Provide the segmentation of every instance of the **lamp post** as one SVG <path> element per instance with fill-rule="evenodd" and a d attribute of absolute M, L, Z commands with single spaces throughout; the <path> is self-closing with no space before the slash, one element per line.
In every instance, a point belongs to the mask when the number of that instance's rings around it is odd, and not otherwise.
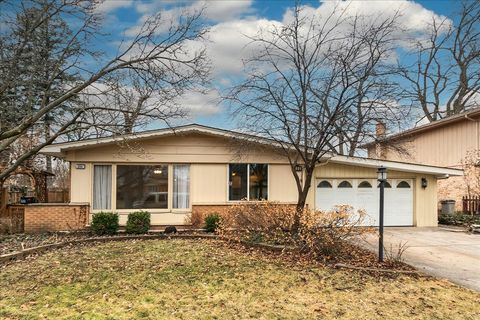
<path fill-rule="evenodd" d="M 382 166 L 378 168 L 377 173 L 377 179 L 379 182 L 380 192 L 379 215 L 379 262 L 383 262 L 384 258 L 383 232 L 384 230 L 384 186 L 387 179 L 387 171 L 385 167 Z"/>

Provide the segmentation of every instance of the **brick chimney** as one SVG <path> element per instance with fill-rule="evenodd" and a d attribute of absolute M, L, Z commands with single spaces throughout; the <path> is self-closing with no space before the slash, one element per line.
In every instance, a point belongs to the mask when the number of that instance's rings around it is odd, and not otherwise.
<path fill-rule="evenodd" d="M 377 120 L 376 127 L 375 126 L 376 142 L 377 140 L 375 147 L 375 155 L 377 159 L 386 159 L 386 149 L 384 145 L 380 142 L 386 137 L 386 126 L 384 122 L 380 120 Z"/>
<path fill-rule="evenodd" d="M 376 127 L 376 136 L 377 140 L 380 140 L 386 137 L 386 128 L 385 123 L 380 120 L 377 120 Z"/>

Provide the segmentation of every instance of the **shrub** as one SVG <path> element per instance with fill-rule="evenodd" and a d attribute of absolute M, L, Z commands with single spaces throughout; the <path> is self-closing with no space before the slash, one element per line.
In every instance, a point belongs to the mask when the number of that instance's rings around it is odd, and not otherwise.
<path fill-rule="evenodd" d="M 192 211 L 192 213 L 186 216 L 185 220 L 185 224 L 190 225 L 191 225 L 198 228 L 202 228 L 204 225 L 206 214 L 200 211 L 194 210 L 196 211 Z"/>
<path fill-rule="evenodd" d="M 207 232 L 215 232 L 217 229 L 219 225 L 221 219 L 219 214 L 218 213 L 214 213 L 206 216 L 204 220 L 205 224 L 205 228 Z"/>
<path fill-rule="evenodd" d="M 348 254 L 347 250 L 351 247 L 347 241 L 356 240 L 367 233 L 373 232 L 373 228 L 363 226 L 367 216 L 364 210 L 359 210 L 356 214 L 351 206 L 341 205 L 330 211 L 306 210 L 301 215 L 300 222 L 299 239 L 303 249 L 318 257 L 322 256 L 323 258 L 327 259 L 331 258 L 335 255 L 343 255 Z"/>
<path fill-rule="evenodd" d="M 148 232 L 150 228 L 151 219 L 150 218 L 150 213 L 146 211 L 134 211 L 136 212 L 129 213 L 128 216 L 125 232 L 131 234 L 144 234 Z"/>
<path fill-rule="evenodd" d="M 112 235 L 118 232 L 119 224 L 119 218 L 117 214 L 110 212 L 100 212 L 93 214 L 92 218 L 91 229 L 95 234 L 100 235 Z"/>
<path fill-rule="evenodd" d="M 468 214 L 440 214 L 438 220 L 440 224 L 450 225 L 465 226 L 469 226 L 473 224 L 480 224 L 480 216 L 476 216 Z"/>
<path fill-rule="evenodd" d="M 297 207 L 266 201 L 252 203 L 235 205 L 228 209 L 222 217 L 219 227 L 219 233 L 226 238 L 251 242 L 264 242 L 272 244 L 293 245 L 317 258 L 329 259 L 339 255 L 349 256 L 352 248 L 351 240 L 356 239 L 367 233 L 373 232 L 373 228 L 363 227 L 366 217 L 365 211 L 354 212 L 351 206 L 337 206 L 333 211 L 319 211 L 306 209 L 300 213 L 300 225 L 298 231 L 293 232 L 294 219 Z"/>
<path fill-rule="evenodd" d="M 228 238 L 233 238 L 237 240 L 244 240 L 251 241 L 254 239 L 274 244 L 291 244 L 292 240 L 290 231 L 293 225 L 295 213 L 295 206 L 280 204 L 275 202 L 263 201 L 246 203 L 233 205 L 222 214 L 218 230 L 220 234 Z"/>

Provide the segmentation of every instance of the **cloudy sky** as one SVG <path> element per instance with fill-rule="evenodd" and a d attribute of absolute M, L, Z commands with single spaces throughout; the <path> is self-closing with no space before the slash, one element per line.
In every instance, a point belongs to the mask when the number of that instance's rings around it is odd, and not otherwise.
<path fill-rule="evenodd" d="M 147 16 L 162 10 L 165 17 L 176 18 L 185 7 L 192 9 L 205 7 L 205 17 L 210 27 L 208 38 L 207 51 L 212 63 L 212 90 L 207 94 L 191 93 L 182 98 L 182 103 L 192 111 L 192 118 L 185 121 L 227 128 L 236 127 L 229 116 L 228 107 L 220 102 L 220 92 L 242 77 L 243 67 L 242 60 L 252 53 L 245 46 L 248 41 L 247 35 L 253 36 L 262 28 L 275 24 L 283 24 L 288 18 L 293 1 L 276 1 L 252 0 L 172 1 L 106 0 L 99 9 L 105 16 L 105 25 L 111 36 L 111 45 L 112 49 L 119 40 L 134 34 Z M 422 32 L 433 15 L 449 17 L 455 9 L 455 0 L 406 1 L 402 0 L 390 1 L 357 1 L 341 4 L 347 6 L 352 15 L 359 13 L 390 15 L 397 11 L 402 13 L 401 23 L 414 32 Z M 303 1 L 311 13 L 326 11 L 334 5 L 334 1 Z"/>

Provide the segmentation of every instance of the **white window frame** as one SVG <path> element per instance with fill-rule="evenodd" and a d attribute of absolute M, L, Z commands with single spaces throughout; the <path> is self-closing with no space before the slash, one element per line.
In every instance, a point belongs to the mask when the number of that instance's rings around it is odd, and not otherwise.
<path fill-rule="evenodd" d="M 96 163 L 92 163 L 92 167 L 90 176 L 91 186 L 91 208 L 93 208 L 93 193 L 94 165 L 110 165 L 112 168 L 112 184 L 111 205 L 111 209 L 95 210 L 91 210 L 92 213 L 97 213 L 103 211 L 114 212 L 118 214 L 127 214 L 136 211 L 143 210 L 152 213 L 178 213 L 182 214 L 191 212 L 192 208 L 191 193 L 192 189 L 191 170 L 191 163 L 115 163 L 100 162 Z M 124 209 L 117 209 L 117 165 L 124 166 L 145 166 L 166 165 L 168 170 L 168 203 L 167 208 L 146 208 Z M 189 176 L 190 174 L 190 181 L 188 191 L 190 195 L 189 208 L 173 208 L 173 165 L 186 165 L 190 166 Z"/>

